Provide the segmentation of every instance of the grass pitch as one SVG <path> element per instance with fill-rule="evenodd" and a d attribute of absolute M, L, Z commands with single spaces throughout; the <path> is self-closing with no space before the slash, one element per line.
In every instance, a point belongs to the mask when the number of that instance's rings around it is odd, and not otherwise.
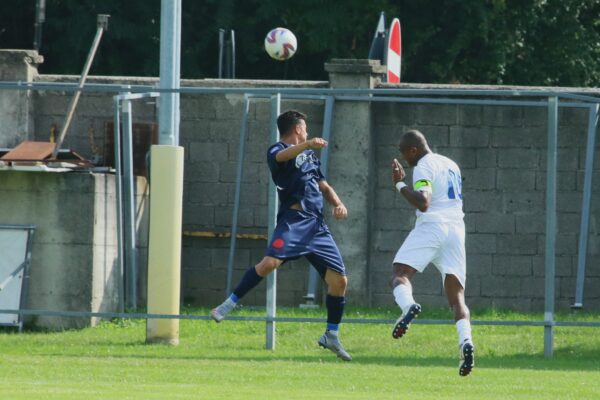
<path fill-rule="evenodd" d="M 181 321 L 180 346 L 145 345 L 145 320 L 117 320 L 79 331 L 14 333 L 0 330 L 0 399 L 232 399 L 457 399 L 600 399 L 600 328 L 557 327 L 555 331 L 555 355 L 552 360 L 543 358 L 543 327 L 473 326 L 476 349 L 476 367 L 468 378 L 459 377 L 457 340 L 454 325 L 413 324 L 404 339 L 391 339 L 391 326 L 380 324 L 342 324 L 341 339 L 355 360 L 346 364 L 327 351 L 315 344 L 325 325 L 320 323 L 277 323 L 277 349 L 273 352 L 265 350 L 265 322 L 225 321 L 221 324 L 205 321 Z M 473 319 L 528 319 L 541 320 L 541 315 L 473 311 Z M 346 314 L 350 318 L 397 318 L 395 310 L 375 310 L 355 309 Z M 325 310 L 279 309 L 278 316 L 323 317 Z M 558 315 L 558 320 L 600 320 L 600 314 Z M 425 310 L 420 317 L 450 319 L 449 312 Z M 237 310 L 235 315 L 264 315 L 264 310 Z M 187 310 L 192 313 L 206 314 L 208 310 Z"/>

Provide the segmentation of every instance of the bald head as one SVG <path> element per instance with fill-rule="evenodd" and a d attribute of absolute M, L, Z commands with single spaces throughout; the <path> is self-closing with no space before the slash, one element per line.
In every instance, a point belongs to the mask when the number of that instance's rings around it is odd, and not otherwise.
<path fill-rule="evenodd" d="M 411 166 L 415 166 L 422 157 L 431 152 L 425 137 L 419 130 L 410 130 L 403 134 L 399 144 L 399 149 L 404 160 Z"/>
<path fill-rule="evenodd" d="M 424 135 L 420 131 L 416 130 L 410 130 L 403 134 L 399 144 L 401 149 L 405 149 L 413 147 L 420 151 L 424 151 L 429 149 L 427 141 Z"/>

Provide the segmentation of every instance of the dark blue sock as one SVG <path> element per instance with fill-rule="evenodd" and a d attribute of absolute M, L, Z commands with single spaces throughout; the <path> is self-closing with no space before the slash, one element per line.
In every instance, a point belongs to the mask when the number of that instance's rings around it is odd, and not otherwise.
<path fill-rule="evenodd" d="M 246 272 L 239 283 L 237 287 L 234 289 L 233 294 L 239 299 L 246 295 L 247 293 L 261 282 L 263 278 L 257 274 L 255 267 L 250 267 Z"/>
<path fill-rule="evenodd" d="M 326 305 L 328 313 L 327 320 L 327 330 L 333 331 L 337 331 L 343 315 L 345 303 L 345 296 L 337 297 L 339 296 L 333 296 L 328 294 L 326 297 Z"/>

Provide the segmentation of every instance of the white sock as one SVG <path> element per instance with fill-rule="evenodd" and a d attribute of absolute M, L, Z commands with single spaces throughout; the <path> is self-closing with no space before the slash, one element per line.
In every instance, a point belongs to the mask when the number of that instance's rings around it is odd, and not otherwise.
<path fill-rule="evenodd" d="M 459 340 L 459 346 L 461 346 L 464 342 L 468 342 L 472 343 L 471 330 L 471 325 L 469 320 L 467 319 L 461 319 L 456 322 L 456 326 L 458 334 Z"/>
<path fill-rule="evenodd" d="M 401 309 L 402 309 L 403 313 L 407 313 L 409 309 L 412 305 L 416 303 L 412 295 L 412 287 L 404 284 L 400 284 L 393 289 L 393 293 L 396 302 Z"/>

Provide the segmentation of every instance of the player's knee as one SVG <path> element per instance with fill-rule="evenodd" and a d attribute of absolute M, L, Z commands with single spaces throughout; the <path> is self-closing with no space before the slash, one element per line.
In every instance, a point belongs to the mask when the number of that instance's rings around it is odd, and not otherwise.
<path fill-rule="evenodd" d="M 394 288 L 399 285 L 402 284 L 408 284 L 409 280 L 408 277 L 404 276 L 400 276 L 394 275 L 391 277 L 390 284 L 392 288 Z"/>
<path fill-rule="evenodd" d="M 281 264 L 278 260 L 273 258 L 265 257 L 260 263 L 256 265 L 256 269 L 258 274 L 263 277 L 266 276 L 272 272 Z"/>
<path fill-rule="evenodd" d="M 417 271 L 417 270 L 407 265 L 398 263 L 394 263 L 392 268 L 392 272 L 393 280 L 398 280 L 397 284 L 407 284 Z"/>
<path fill-rule="evenodd" d="M 346 290 L 348 281 L 346 276 L 337 273 L 332 275 L 326 279 L 328 285 L 329 291 L 328 289 L 329 294 L 337 296 L 341 296 L 345 295 Z"/>

